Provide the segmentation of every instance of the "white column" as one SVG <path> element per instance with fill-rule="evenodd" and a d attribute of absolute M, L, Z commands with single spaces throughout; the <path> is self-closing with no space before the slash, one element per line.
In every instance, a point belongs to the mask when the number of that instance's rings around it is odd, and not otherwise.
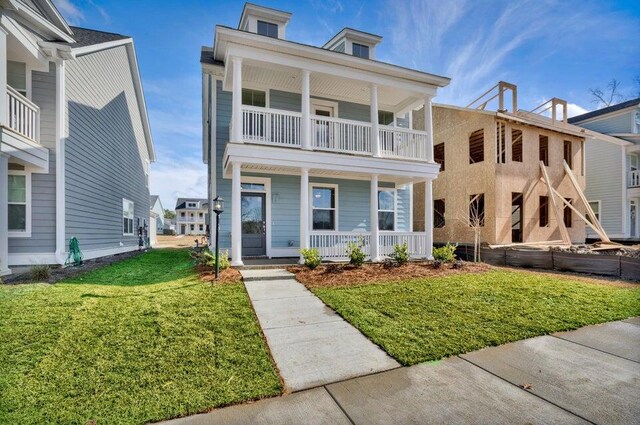
<path fill-rule="evenodd" d="M 11 271 L 8 266 L 8 159 L 8 155 L 0 152 L 0 276 L 11 273 Z"/>
<path fill-rule="evenodd" d="M 232 58 L 233 70 L 232 99 L 232 142 L 243 143 L 242 136 L 242 60 L 236 57 Z"/>
<path fill-rule="evenodd" d="M 378 109 L 378 98 L 377 87 L 375 84 L 371 84 L 370 89 L 370 93 L 371 97 L 370 102 L 370 110 L 371 132 L 371 137 L 372 153 L 374 157 L 380 157 L 380 143 L 379 132 Z"/>
<path fill-rule="evenodd" d="M 7 84 L 7 56 L 6 39 L 7 33 L 4 29 L 0 27 L 0 125 L 7 125 L 8 109 L 6 90 Z"/>
<path fill-rule="evenodd" d="M 242 260 L 241 217 L 241 162 L 232 162 L 232 207 L 231 209 L 232 221 L 231 225 L 232 251 L 231 255 L 232 259 L 231 265 L 236 266 L 242 266 L 243 264 Z"/>
<path fill-rule="evenodd" d="M 309 169 L 303 168 L 301 169 L 300 186 L 300 249 L 305 249 L 310 247 L 309 232 Z M 301 254 L 300 258 L 301 264 L 303 260 Z"/>
<path fill-rule="evenodd" d="M 380 261 L 379 250 L 379 231 L 378 208 L 378 176 L 372 174 L 370 184 L 370 218 L 371 240 L 370 244 L 371 252 L 371 261 Z"/>
<path fill-rule="evenodd" d="M 310 102 L 310 71 L 306 70 L 302 70 L 302 82 L 301 111 L 302 115 L 301 132 L 301 145 L 302 149 L 311 150 L 311 141 Z"/>
<path fill-rule="evenodd" d="M 55 158 L 56 174 L 56 249 L 55 253 L 56 261 L 63 266 L 66 260 L 67 241 L 66 240 L 66 188 L 65 181 L 66 177 L 65 144 L 65 121 L 66 93 L 66 69 L 64 60 L 60 59 L 56 62 L 56 142 Z"/>
<path fill-rule="evenodd" d="M 425 96 L 424 113 L 424 120 L 425 124 L 424 131 L 427 133 L 425 150 L 426 156 L 427 161 L 432 162 L 434 157 L 433 150 L 433 137 L 432 114 L 432 105 L 430 96 Z"/>
<path fill-rule="evenodd" d="M 426 251 L 426 255 L 428 259 L 432 259 L 433 241 L 433 210 L 432 187 L 432 179 L 425 180 L 424 212 L 425 227 Z"/>

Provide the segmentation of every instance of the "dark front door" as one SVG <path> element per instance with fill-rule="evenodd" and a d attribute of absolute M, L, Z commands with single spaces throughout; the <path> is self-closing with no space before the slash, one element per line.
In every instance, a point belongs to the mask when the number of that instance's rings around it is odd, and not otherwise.
<path fill-rule="evenodd" d="M 266 198 L 264 193 L 259 193 L 243 192 L 241 199 L 242 240 L 242 256 L 262 256 L 266 255 Z"/>

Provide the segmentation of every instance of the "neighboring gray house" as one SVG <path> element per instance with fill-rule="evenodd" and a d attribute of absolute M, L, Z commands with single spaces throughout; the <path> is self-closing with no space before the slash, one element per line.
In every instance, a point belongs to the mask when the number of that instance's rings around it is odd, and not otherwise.
<path fill-rule="evenodd" d="M 207 199 L 199 198 L 178 198 L 176 202 L 175 212 L 176 214 L 176 223 L 175 230 L 178 235 L 206 235 L 206 219 L 208 212 L 208 204 Z"/>
<path fill-rule="evenodd" d="M 208 195 L 211 199 L 218 195 L 226 200 L 225 211 L 221 216 L 220 245 L 230 250 L 233 265 L 243 265 L 242 257 L 298 257 L 300 248 L 317 248 L 326 260 L 345 258 L 348 242 L 362 242 L 367 256 L 376 261 L 388 255 L 396 244 L 407 243 L 412 256 L 425 258 L 432 256 L 432 180 L 438 176 L 439 165 L 433 161 L 432 100 L 438 89 L 449 84 L 448 78 L 380 61 L 376 57 L 376 50 L 383 37 L 346 27 L 321 47 L 288 40 L 285 34 L 291 13 L 246 3 L 237 28 L 216 25 L 214 44 L 201 50 L 203 78 L 203 159 L 208 165 Z M 426 214 L 421 232 L 413 231 L 412 209 L 414 183 L 422 183 Z M 413 126 L 411 112 L 424 107 L 421 129 Z"/>
<path fill-rule="evenodd" d="M 156 225 L 157 234 L 162 234 L 164 229 L 165 222 L 164 213 L 164 209 L 160 199 L 158 195 L 150 195 L 150 209 L 157 214 Z"/>
<path fill-rule="evenodd" d="M 611 136 L 606 140 L 588 140 L 586 147 L 586 195 L 609 237 L 616 239 L 640 239 L 640 98 L 638 98 L 568 119 L 570 123 Z M 588 232 L 588 236 L 596 236 Z"/>
<path fill-rule="evenodd" d="M 0 97 L 0 246 L 0 274 L 8 274 L 12 265 L 47 264 L 65 264 L 70 237 L 77 237 L 85 260 L 137 249 L 139 228 L 149 224 L 149 165 L 155 157 L 138 67 L 132 38 L 121 35 L 68 26 L 51 1 L 43 0 L 0 2 L 0 87 L 5 87 L 5 95 Z"/>

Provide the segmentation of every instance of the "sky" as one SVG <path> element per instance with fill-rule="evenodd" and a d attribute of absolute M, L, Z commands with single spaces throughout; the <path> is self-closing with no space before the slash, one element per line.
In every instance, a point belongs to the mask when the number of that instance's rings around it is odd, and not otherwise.
<path fill-rule="evenodd" d="M 640 1 L 540 0 L 379 0 L 375 1 L 321 0 L 274 1 L 252 0 L 251 2 L 294 13 L 287 29 L 287 39 L 312 45 L 321 46 L 344 27 L 360 29 L 384 37 L 375 52 L 378 60 L 450 77 L 451 84 L 438 92 L 435 102 L 464 106 L 502 79 L 518 85 L 518 107 L 529 110 L 555 96 L 569 101 L 569 116 L 599 108 L 588 89 L 605 88 L 613 77 L 620 82 L 619 93 L 628 98 L 640 97 L 640 18 Z M 71 25 L 130 35 L 134 40 L 140 68 L 157 158 L 151 169 L 151 193 L 159 195 L 165 208 L 174 209 L 176 197 L 206 197 L 206 167 L 202 160 L 201 84 L 200 49 L 202 45 L 212 46 L 215 24 L 237 27 L 244 2 L 215 0 L 181 1 L 147 0 L 53 0 Z"/>

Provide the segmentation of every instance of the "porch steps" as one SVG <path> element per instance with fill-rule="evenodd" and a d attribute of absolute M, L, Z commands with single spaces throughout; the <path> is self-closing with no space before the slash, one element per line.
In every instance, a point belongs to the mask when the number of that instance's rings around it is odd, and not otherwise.
<path fill-rule="evenodd" d="M 285 270 L 280 266 L 279 268 L 259 269 L 240 269 L 240 272 L 243 278 L 244 282 L 261 281 L 284 280 L 291 279 L 295 279 L 295 276 L 291 273 Z"/>

